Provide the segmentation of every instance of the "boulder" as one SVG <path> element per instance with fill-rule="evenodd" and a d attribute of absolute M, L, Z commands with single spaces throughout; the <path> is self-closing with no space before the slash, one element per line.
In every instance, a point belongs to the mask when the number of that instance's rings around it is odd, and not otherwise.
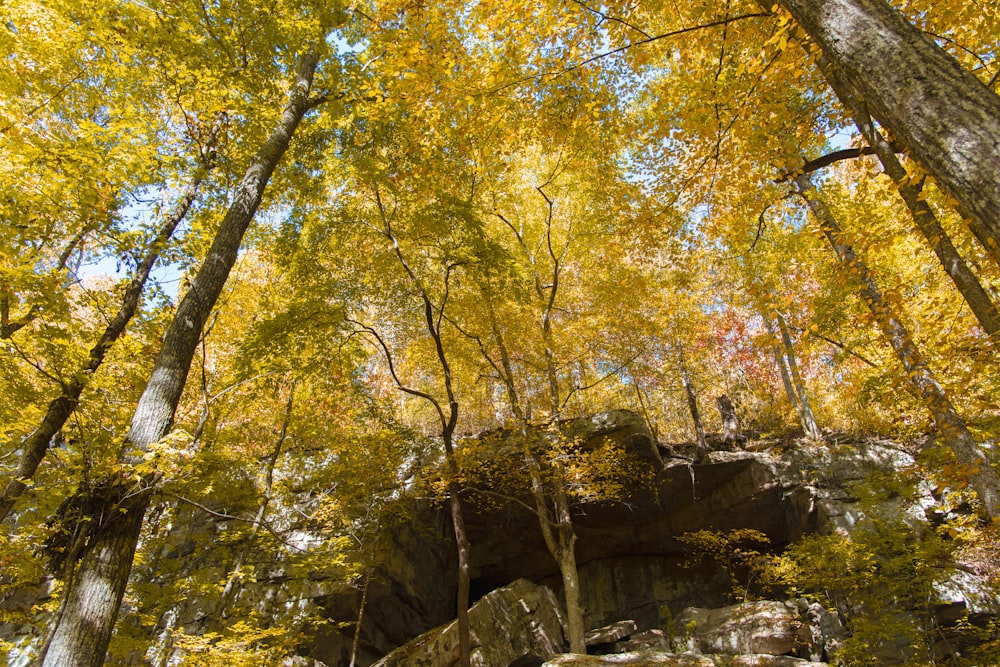
<path fill-rule="evenodd" d="M 603 627 L 588 631 L 585 636 L 585 644 L 588 646 L 607 644 L 628 637 L 637 631 L 637 627 L 635 621 L 631 620 L 623 620 Z"/>
<path fill-rule="evenodd" d="M 817 659 L 822 656 L 827 645 L 842 629 L 834 616 L 825 612 L 820 605 L 811 605 L 803 600 L 791 601 L 759 601 L 743 603 L 715 609 L 687 608 L 675 620 L 675 629 L 682 635 L 675 639 L 675 643 L 693 652 L 735 655 L 753 654 L 806 656 Z"/>
<path fill-rule="evenodd" d="M 610 653 L 623 653 L 641 651 L 671 651 L 670 639 L 664 631 L 659 629 L 652 629 L 631 635 L 627 640 L 616 642 L 612 644 Z"/>
<path fill-rule="evenodd" d="M 677 653 L 640 651 L 604 656 L 588 656 L 573 654 L 559 655 L 544 663 L 540 667 L 605 667 L 614 666 L 653 667 L 657 666 L 676 667 L 826 667 L 827 663 L 819 663 L 788 656 L 778 656 L 757 654 L 733 655 L 703 655 L 692 653 Z"/>
<path fill-rule="evenodd" d="M 471 646 L 471 664 L 475 667 L 509 667 L 513 665 L 536 665 L 564 649 L 563 621 L 555 596 L 549 588 L 520 579 L 503 588 L 492 591 L 470 608 L 469 615 Z M 459 646 L 457 620 L 425 633 L 390 653 L 376 663 L 374 667 L 449 667 L 459 662 Z"/>

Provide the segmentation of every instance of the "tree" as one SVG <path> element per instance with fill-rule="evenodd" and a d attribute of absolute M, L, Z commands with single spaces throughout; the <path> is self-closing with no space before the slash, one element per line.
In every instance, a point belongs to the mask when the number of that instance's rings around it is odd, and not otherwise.
<path fill-rule="evenodd" d="M 0 523 L 8 516 L 16 499 L 27 487 L 27 482 L 34 475 L 52 439 L 63 427 L 72 414 L 89 379 L 101 366 L 109 350 L 123 333 L 136 312 L 145 286 L 154 265 L 179 224 L 183 221 L 193 203 L 207 171 L 213 167 L 218 133 L 222 130 L 218 125 L 220 118 L 212 129 L 199 166 L 175 206 L 166 216 L 139 263 L 122 297 L 120 308 L 89 352 L 87 360 L 61 389 L 60 395 L 51 401 L 40 424 L 21 442 L 22 452 L 19 464 L 14 476 L 0 492 Z"/>
<path fill-rule="evenodd" d="M 156 364 L 133 416 L 126 440 L 129 452 L 127 463 L 133 470 L 118 479 L 105 480 L 97 489 L 81 490 L 81 497 L 97 502 L 96 511 L 111 513 L 102 525 L 89 528 L 80 552 L 70 555 L 73 571 L 65 596 L 65 602 L 40 661 L 44 667 L 102 664 L 127 581 L 145 512 L 159 477 L 155 468 L 144 471 L 141 465 L 144 455 L 169 432 L 203 327 L 234 263 L 245 232 L 259 205 L 268 181 L 305 113 L 324 100 L 309 96 L 320 55 L 313 49 L 301 56 L 297 75 L 291 87 L 290 98 L 279 122 L 246 171 L 236 197 L 220 225 L 213 244 L 188 293 L 180 303 L 163 342 Z M 83 520 L 68 513 L 63 521 Z"/>
<path fill-rule="evenodd" d="M 794 179 L 799 193 L 815 216 L 845 271 L 856 281 L 861 296 L 885 337 L 891 345 L 911 382 L 931 414 L 947 447 L 952 451 L 977 493 L 984 513 L 995 521 L 1000 515 L 1000 479 L 952 403 L 917 349 L 909 332 L 902 322 L 893 305 L 877 286 L 866 265 L 857 255 L 845 236 L 839 224 L 824 203 L 808 175 L 800 174 Z"/>
<path fill-rule="evenodd" d="M 912 155 L 957 202 L 994 258 L 1000 254 L 1000 185 L 992 165 L 1000 161 L 1000 98 L 883 0 L 782 0 L 781 4 L 814 41 L 835 70 L 855 87 L 872 114 Z"/>
<path fill-rule="evenodd" d="M 397 374 L 391 350 L 377 330 L 367 325 L 361 325 L 364 331 L 372 335 L 385 355 L 390 373 L 398 389 L 407 394 L 423 399 L 432 405 L 440 421 L 440 438 L 444 448 L 448 473 L 448 501 L 458 556 L 457 610 L 460 664 L 464 667 L 471 665 L 471 645 L 468 612 L 470 593 L 470 549 L 461 502 L 460 468 L 455 452 L 455 432 L 459 418 L 459 404 L 453 383 L 452 372 L 442 333 L 442 326 L 445 320 L 453 272 L 461 266 L 461 262 L 449 263 L 444 267 L 443 295 L 437 303 L 432 301 L 430 293 L 408 262 L 393 229 L 393 219 L 396 206 L 392 206 L 393 214 L 388 212 L 376 185 L 374 194 L 379 218 L 382 225 L 380 232 L 390 245 L 392 253 L 417 291 L 422 307 L 423 320 L 427 335 L 431 338 L 445 393 L 445 401 L 439 400 L 429 393 L 412 387 L 403 382 Z"/>
<path fill-rule="evenodd" d="M 800 420 L 806 437 L 816 440 L 821 439 L 822 434 L 817 425 L 804 382 L 799 371 L 795 356 L 794 349 L 785 319 L 778 310 L 773 310 L 778 325 L 783 353 L 782 366 L 787 368 L 787 372 L 797 400 L 793 402 L 799 412 Z M 774 335 L 772 326 L 767 319 L 766 324 L 770 334 Z"/>
<path fill-rule="evenodd" d="M 934 251 L 941 263 L 994 345 L 1000 336 L 1000 312 L 978 279 L 961 256 L 922 193 L 924 178 L 915 183 L 897 156 L 890 143 L 875 126 L 864 103 L 858 95 L 828 61 L 821 57 L 820 66 L 828 81 L 842 103 L 848 111 L 865 140 L 874 151 L 888 176 L 893 180 L 908 208 L 915 224 Z"/>

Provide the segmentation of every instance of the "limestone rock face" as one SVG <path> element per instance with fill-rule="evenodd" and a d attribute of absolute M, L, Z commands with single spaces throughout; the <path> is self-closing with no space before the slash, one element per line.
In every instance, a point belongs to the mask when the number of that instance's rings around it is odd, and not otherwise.
<path fill-rule="evenodd" d="M 590 646 L 604 644 L 608 644 L 624 638 L 628 637 L 636 632 L 637 628 L 635 621 L 631 620 L 624 620 L 604 627 L 592 630 L 586 633 L 585 640 L 585 645 Z"/>
<path fill-rule="evenodd" d="M 687 608 L 677 617 L 675 628 L 681 635 L 675 641 L 690 651 L 708 654 L 740 655 L 744 654 L 795 655 L 818 658 L 823 655 L 826 644 L 842 637 L 842 628 L 837 632 L 838 625 L 817 605 L 810 605 L 805 601 L 754 601 L 715 609 Z"/>
<path fill-rule="evenodd" d="M 776 656 L 763 654 L 725 655 L 703 655 L 691 653 L 645 652 L 631 652 L 604 656 L 587 656 L 572 654 L 563 654 L 543 663 L 541 667 L 599 667 L 620 666 L 647 667 L 661 666 L 670 667 L 825 667 L 828 663 L 819 663 L 788 656 Z"/>
<path fill-rule="evenodd" d="M 549 588 L 535 585 L 523 578 L 483 596 L 469 611 L 471 643 L 471 662 L 474 667 L 509 667 L 513 665 L 538 665 L 545 659 L 564 650 L 563 624 L 555 596 Z M 397 649 L 376 663 L 374 667 L 449 667 L 459 660 L 458 623 L 453 621 L 445 626 L 429 631 Z"/>
<path fill-rule="evenodd" d="M 424 504 L 413 508 L 410 521 L 395 527 L 391 534 L 392 548 L 388 549 L 388 557 L 372 573 L 368 587 L 355 665 L 367 666 L 418 635 L 453 618 L 456 592 L 455 572 L 457 568 L 455 550 L 449 530 L 450 522 L 445 514 Z M 363 582 L 358 582 L 358 586 L 330 590 L 314 598 L 327 617 L 346 624 L 342 629 L 332 625 L 323 626 L 311 639 L 308 655 L 326 665 L 347 665 L 350 661 L 356 620 L 361 606 Z"/>

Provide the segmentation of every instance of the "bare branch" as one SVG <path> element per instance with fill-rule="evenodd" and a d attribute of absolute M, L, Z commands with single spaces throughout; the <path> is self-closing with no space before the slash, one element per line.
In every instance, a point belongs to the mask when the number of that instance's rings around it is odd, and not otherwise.
<path fill-rule="evenodd" d="M 649 34 L 632 24 L 622 19 L 608 15 L 594 8 L 590 7 L 580 0 L 569 0 L 587 11 L 599 16 L 603 20 L 618 23 L 632 30 L 637 32 L 647 39 L 652 38 Z"/>
<path fill-rule="evenodd" d="M 383 352 L 387 361 L 390 373 L 398 389 L 403 392 L 426 400 L 431 403 L 437 412 L 443 425 L 448 423 L 440 404 L 434 397 L 427 393 L 407 386 L 401 380 L 396 371 L 391 352 L 387 344 L 378 332 L 373 328 L 350 318 L 345 318 L 346 321 L 359 327 L 376 341 Z"/>
<path fill-rule="evenodd" d="M 704 29 L 715 27 L 746 19 L 768 17 L 773 15 L 767 12 L 758 12 L 720 19 L 697 25 L 683 28 L 632 42 L 617 48 L 597 54 L 579 62 L 558 70 L 527 76 L 487 91 L 482 91 L 475 94 L 490 95 L 529 81 L 555 78 L 568 73 L 604 58 L 618 54 L 638 46 Z"/>
<path fill-rule="evenodd" d="M 578 391 L 585 391 L 598 385 L 610 377 L 616 375 L 626 368 L 642 354 L 640 350 L 626 361 L 602 376 L 597 380 L 587 385 L 575 387 L 568 392 L 560 408 L 564 408 L 574 393 Z"/>

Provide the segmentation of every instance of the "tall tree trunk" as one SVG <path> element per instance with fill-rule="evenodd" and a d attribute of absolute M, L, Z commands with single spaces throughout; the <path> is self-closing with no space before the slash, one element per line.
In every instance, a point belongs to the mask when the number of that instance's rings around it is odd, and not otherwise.
<path fill-rule="evenodd" d="M 917 227 L 935 253 L 945 270 L 989 337 L 993 345 L 1000 345 L 1000 313 L 978 279 L 958 252 L 931 208 L 921 196 L 923 180 L 914 184 L 889 143 L 875 126 L 862 99 L 826 58 L 821 58 L 819 64 L 826 78 L 843 105 L 853 117 L 856 125 L 868 144 L 873 148 L 887 175 L 893 180 Z"/>
<path fill-rule="evenodd" d="M 688 407 L 692 418 L 696 436 L 696 453 L 695 460 L 700 463 L 704 461 L 708 452 L 708 448 L 703 425 L 700 416 L 695 389 L 687 368 L 682 357 L 679 363 L 679 367 L 682 383 L 685 391 Z"/>
<path fill-rule="evenodd" d="M 959 202 L 959 208 L 981 227 L 981 234 L 994 258 L 1000 251 L 1000 173 L 995 166 L 1000 164 L 1000 98 L 894 9 L 884 0 L 779 0 L 817 45 L 825 56 L 862 97 L 871 113 L 934 178 L 941 188 Z"/>
<path fill-rule="evenodd" d="M 723 441 L 727 443 L 736 443 L 740 438 L 740 431 L 739 420 L 732 402 L 726 394 L 718 396 L 716 400 L 723 426 Z"/>
<path fill-rule="evenodd" d="M 169 431 L 204 323 L 215 303 L 234 263 L 245 232 L 259 205 L 265 188 L 304 114 L 312 107 L 309 93 L 319 57 L 311 49 L 301 60 L 288 103 L 277 126 L 254 157 L 218 230 L 212 245 L 189 290 L 182 300 L 168 329 L 150 377 L 134 413 L 125 445 L 132 447 L 126 462 L 134 463 Z M 66 593 L 71 603 L 58 621 L 47 651 L 41 658 L 42 667 L 97 667 L 103 663 L 131 566 L 148 499 L 144 497 L 143 502 L 135 504 L 103 530 L 94 534 L 80 557 L 77 575 L 69 581 Z M 81 627 L 89 634 L 86 642 L 80 639 Z M 154 484 L 156 479 L 147 479 L 144 484 Z"/>
<path fill-rule="evenodd" d="M 581 599 L 579 571 L 575 554 L 575 544 L 577 540 L 565 488 L 565 481 L 560 468 L 556 477 L 553 497 L 558 537 L 558 551 L 552 555 L 557 559 L 562 579 L 564 596 L 567 611 L 567 631 L 570 653 L 586 654 L 585 629 Z"/>
<path fill-rule="evenodd" d="M 579 597 L 579 573 L 575 556 L 576 537 L 569 506 L 561 464 L 556 460 L 552 466 L 553 479 L 546 486 L 540 461 L 533 450 L 528 431 L 528 416 L 520 403 L 507 349 L 487 291 L 485 295 L 490 309 L 491 327 L 501 355 L 501 367 L 497 366 L 490 356 L 483 350 L 484 355 L 502 378 L 506 387 L 512 410 L 520 424 L 524 459 L 528 468 L 532 494 L 543 538 L 550 553 L 560 568 L 564 589 L 564 599 L 566 606 L 569 650 L 573 653 L 586 654 L 583 612 Z M 536 259 L 516 226 L 499 213 L 494 213 L 513 233 L 532 268 L 535 293 L 542 310 L 541 329 L 545 360 L 545 370 L 549 388 L 549 423 L 554 424 L 561 416 L 561 401 L 555 355 L 555 344 L 552 326 L 552 315 L 559 288 L 564 248 L 561 255 L 554 250 L 552 235 L 554 202 L 541 187 L 535 187 L 547 205 L 545 246 L 552 264 L 548 285 L 544 284 Z"/>
<path fill-rule="evenodd" d="M 824 203 L 807 175 L 801 174 L 795 178 L 800 193 L 817 219 L 846 272 L 858 282 L 861 296 L 904 368 L 911 383 L 921 397 L 938 428 L 945 444 L 953 452 L 958 463 L 964 468 L 973 489 L 977 492 L 985 513 L 995 520 L 1000 516 L 1000 481 L 989 460 L 980 448 L 917 348 L 912 338 L 891 305 L 883 296 L 864 262 L 857 256 L 834 217 Z"/>
<path fill-rule="evenodd" d="M 449 471 L 448 490 L 450 511 L 456 543 L 458 564 L 457 591 L 457 621 L 459 640 L 459 664 L 463 667 L 471 667 L 471 641 L 468 612 L 471 585 L 470 560 L 471 549 L 465 525 L 461 502 L 460 467 L 455 453 L 453 440 L 459 417 L 459 404 L 453 387 L 451 368 L 444 346 L 441 326 L 447 304 L 449 280 L 454 266 L 448 266 L 445 275 L 445 295 L 439 307 L 435 307 L 426 288 L 408 263 L 392 230 L 390 217 L 384 209 L 379 191 L 376 185 L 376 201 L 384 226 L 382 233 L 391 244 L 393 252 L 404 270 L 417 289 L 424 307 L 424 320 L 427 332 L 434 344 L 436 354 L 443 376 L 443 381 L 448 405 L 447 414 L 440 402 L 430 394 L 404 386 L 396 375 L 389 350 L 384 341 L 376 334 L 389 362 L 391 372 L 400 390 L 428 401 L 435 409 L 439 417 L 446 462 Z"/>
<path fill-rule="evenodd" d="M 787 397 L 790 403 L 800 418 L 800 423 L 802 423 L 802 413 L 798 398 L 789 373 L 787 363 L 780 344 L 778 342 L 778 336 L 773 324 L 769 316 L 765 314 L 763 317 L 765 327 L 773 343 L 772 348 L 773 355 L 780 372 L 780 374 Z"/>
<path fill-rule="evenodd" d="M 103 529 L 93 532 L 85 552 L 78 565 L 67 564 L 71 574 L 66 578 L 65 604 L 53 630 L 49 642 L 35 663 L 48 667 L 98 667 L 103 664 L 127 583 L 140 531 L 150 495 L 147 488 L 132 501 L 109 508 L 115 515 Z"/>
<path fill-rule="evenodd" d="M 0 493 L 0 522 L 4 521 L 12 509 L 15 501 L 27 488 L 27 482 L 32 478 L 45 455 L 52 439 L 62 428 L 76 409 L 81 394 L 92 376 L 102 364 L 107 353 L 122 334 L 137 310 L 140 298 L 151 271 L 161 252 L 192 205 L 202 182 L 214 163 L 214 151 L 221 125 L 218 119 L 212 129 L 201 164 L 196 170 L 173 209 L 167 216 L 147 249 L 122 297 L 119 309 L 89 353 L 88 358 L 62 388 L 60 395 L 50 402 L 40 424 L 22 443 L 22 453 L 17 470 Z"/>
<path fill-rule="evenodd" d="M 584 613 L 580 601 L 580 578 L 575 556 L 576 538 L 563 480 L 555 478 L 547 494 L 541 465 L 534 451 L 528 427 L 528 420 L 520 404 L 509 355 L 502 332 L 491 307 L 490 315 L 493 334 L 500 353 L 501 363 L 499 370 L 507 392 L 512 411 L 519 425 L 522 444 L 522 454 L 529 473 L 530 487 L 544 542 L 559 567 L 563 584 L 567 616 L 567 631 L 570 653 L 586 654 Z M 553 509 L 548 506 L 550 496 Z"/>
<path fill-rule="evenodd" d="M 793 345 L 784 317 L 776 310 L 775 312 L 790 376 L 797 395 L 799 399 L 799 411 L 804 433 L 806 437 L 816 440 L 821 439 L 822 435 L 812 410 L 805 384 L 799 372 Z"/>
<path fill-rule="evenodd" d="M 364 618 L 364 613 L 366 608 L 368 591 L 371 579 L 373 575 L 373 569 L 370 568 L 365 574 L 364 579 L 359 607 L 358 617 L 355 625 L 355 629 L 352 641 L 351 655 L 348 667 L 355 667 L 360 643 L 361 631 Z"/>

